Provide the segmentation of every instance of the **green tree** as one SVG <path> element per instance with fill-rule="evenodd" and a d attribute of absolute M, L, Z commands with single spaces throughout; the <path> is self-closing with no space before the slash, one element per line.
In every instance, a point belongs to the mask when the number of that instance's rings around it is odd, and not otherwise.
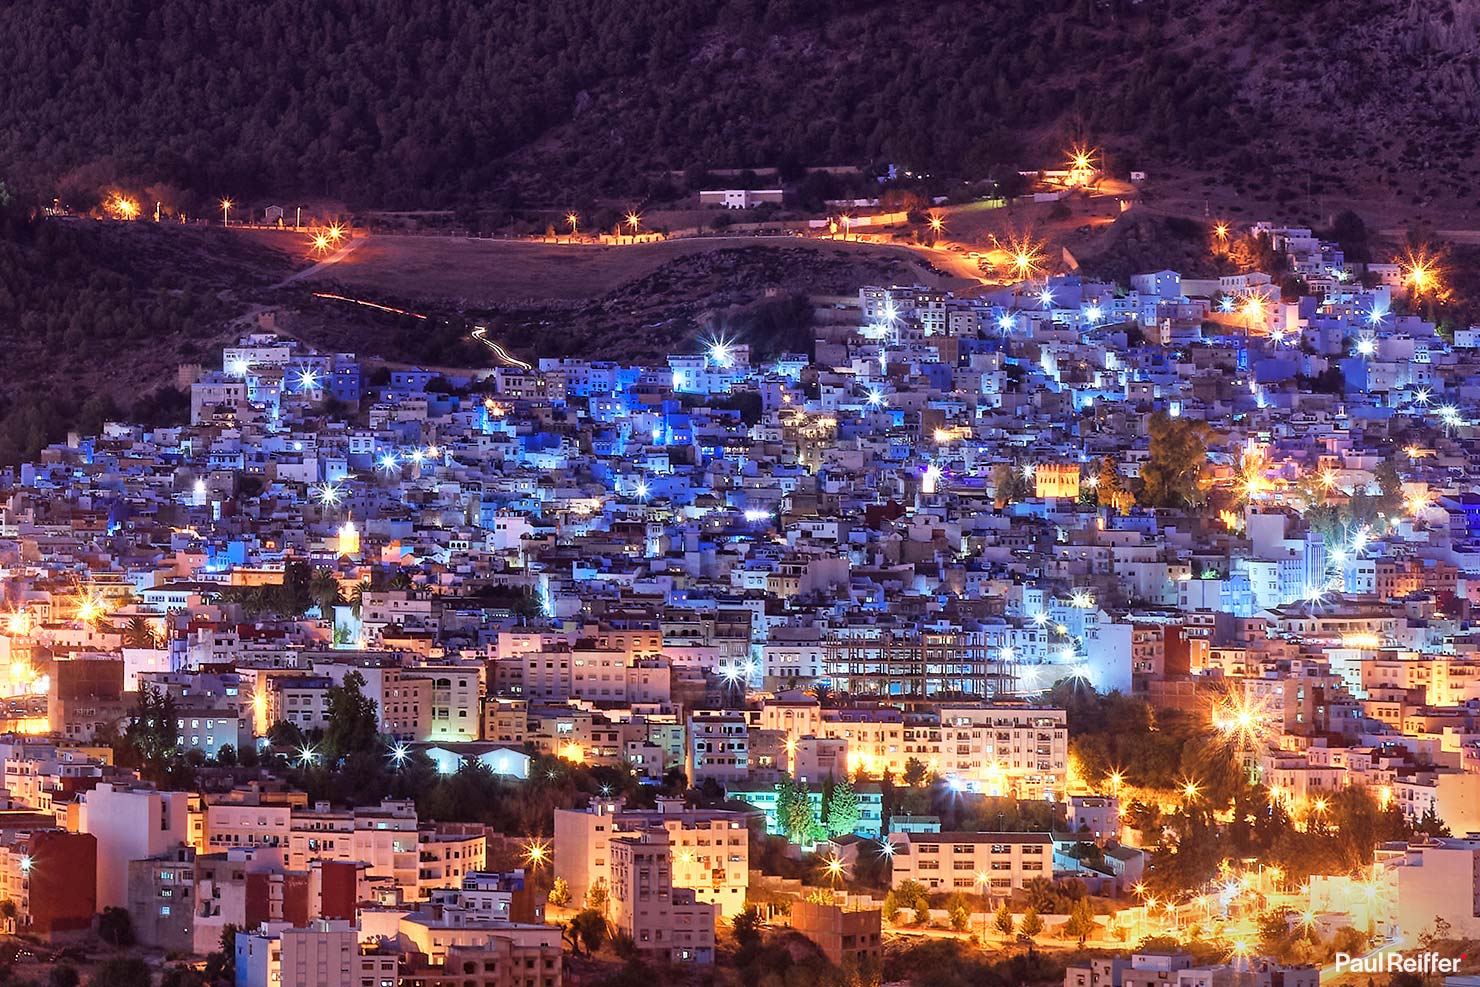
<path fill-rule="evenodd" d="M 848 781 L 844 780 L 831 785 L 831 789 L 826 800 L 825 813 L 826 818 L 825 827 L 829 835 L 837 836 L 853 833 L 861 817 L 861 809 L 857 793 Z"/>
<path fill-rule="evenodd" d="M 212 984 L 234 984 L 236 979 L 235 962 L 235 941 L 240 928 L 232 922 L 223 927 L 218 944 L 218 948 L 207 956 L 204 970 L 206 977 Z"/>
<path fill-rule="evenodd" d="M 1374 479 L 1379 489 L 1379 493 L 1376 502 L 1378 510 L 1390 518 L 1400 515 L 1404 504 L 1402 480 L 1392 456 L 1387 456 L 1377 466 L 1374 471 Z"/>
<path fill-rule="evenodd" d="M 901 882 L 886 894 L 884 908 L 887 918 L 891 921 L 898 921 L 900 910 L 911 909 L 914 921 L 921 924 L 928 916 L 928 894 L 923 884 L 910 880 Z"/>
<path fill-rule="evenodd" d="M 1288 917 L 1291 913 L 1288 908 L 1271 909 L 1259 918 L 1258 933 L 1260 950 L 1267 955 L 1280 956 L 1285 949 L 1290 931 Z"/>
<path fill-rule="evenodd" d="M 892 923 L 896 923 L 899 917 L 900 907 L 898 900 L 892 891 L 886 894 L 881 911 L 881 916 L 884 922 Z"/>
<path fill-rule="evenodd" d="M 122 634 L 124 647 L 142 649 L 150 649 L 156 647 L 157 642 L 153 630 L 143 616 L 133 615 L 126 624 Z"/>
<path fill-rule="evenodd" d="M 572 893 L 568 883 L 565 878 L 555 878 L 548 896 L 549 903 L 558 907 L 567 907 L 573 899 Z"/>
<path fill-rule="evenodd" d="M 588 887 L 584 900 L 585 909 L 605 915 L 609 902 L 609 891 L 605 878 L 599 878 Z"/>
<path fill-rule="evenodd" d="M 277 599 L 274 609 L 281 614 L 295 616 L 302 615 L 314 602 L 312 588 L 314 569 L 309 563 L 296 559 L 285 566 L 283 583 L 277 588 Z"/>
<path fill-rule="evenodd" d="M 590 955 L 598 951 L 608 935 L 608 922 L 601 912 L 590 906 L 573 916 L 568 925 L 571 932 L 573 945 L 579 943 L 579 949 Z"/>
<path fill-rule="evenodd" d="M 970 908 L 964 896 L 957 892 L 951 896 L 947 903 L 947 912 L 952 929 L 959 932 L 967 931 L 970 921 Z"/>
<path fill-rule="evenodd" d="M 1016 926 L 1013 914 L 1008 904 L 1004 901 L 996 911 L 993 922 L 994 929 L 1006 939 L 1014 934 Z"/>
<path fill-rule="evenodd" d="M 1044 923 L 1036 910 L 1030 906 L 1024 913 L 1018 927 L 1018 934 L 1032 939 L 1041 934 L 1044 928 Z"/>
<path fill-rule="evenodd" d="M 1005 462 L 994 465 L 991 475 L 991 481 L 994 494 L 994 502 L 999 509 L 1013 502 L 1025 499 L 1032 495 L 1033 489 L 1021 466 L 1015 463 Z"/>
<path fill-rule="evenodd" d="M 907 902 L 914 913 L 914 920 L 916 924 L 923 925 L 929 921 L 930 905 L 928 892 L 923 885 L 916 885 L 911 890 Z"/>
<path fill-rule="evenodd" d="M 203 973 L 191 966 L 182 963 L 169 966 L 162 973 L 159 987 L 209 987 L 209 982 Z"/>
<path fill-rule="evenodd" d="M 98 937 L 116 948 L 125 948 L 133 945 L 135 941 L 130 915 L 126 909 L 114 906 L 103 908 L 98 921 Z"/>
<path fill-rule="evenodd" d="M 349 606 L 354 617 L 358 620 L 362 616 L 364 600 L 364 595 L 369 589 L 368 582 L 362 581 L 355 584 L 349 595 Z"/>
<path fill-rule="evenodd" d="M 1093 934 L 1096 925 L 1092 908 L 1088 897 L 1082 897 L 1076 901 L 1071 910 L 1064 928 L 1066 935 L 1077 940 L 1078 944 L 1082 949 L 1089 936 Z"/>
<path fill-rule="evenodd" d="M 328 721 L 324 736 L 325 751 L 332 763 L 356 753 L 378 751 L 379 743 L 377 708 L 376 702 L 363 694 L 366 679 L 357 671 L 353 671 L 345 676 L 342 684 L 330 687 L 327 691 L 327 705 Z"/>
<path fill-rule="evenodd" d="M 147 779 L 157 781 L 164 780 L 179 753 L 178 738 L 178 713 L 173 694 L 145 684 L 140 690 L 123 737 L 126 763 L 138 766 Z"/>
<path fill-rule="evenodd" d="M 1203 424 L 1157 411 L 1147 419 L 1147 431 L 1149 442 L 1148 459 L 1141 465 L 1140 474 L 1143 484 L 1140 502 L 1149 507 L 1182 507 L 1200 503 L 1202 495 L 1200 483 L 1207 456 Z"/>
<path fill-rule="evenodd" d="M 732 934 L 742 949 L 755 947 L 760 944 L 761 936 L 762 919 L 758 909 L 753 905 L 748 905 L 732 919 Z"/>
<path fill-rule="evenodd" d="M 927 781 L 930 774 L 928 766 L 923 760 L 913 757 L 908 757 L 905 763 L 902 780 L 905 785 L 914 788 L 922 787 Z"/>
<path fill-rule="evenodd" d="M 1094 492 L 1098 505 L 1102 507 L 1115 507 L 1124 495 L 1124 485 L 1114 458 L 1107 455 L 1100 462 L 1096 476 Z"/>
<path fill-rule="evenodd" d="M 326 568 L 316 568 L 310 579 L 308 592 L 314 603 L 318 608 L 321 618 L 328 619 L 332 617 L 333 606 L 342 600 L 339 583 L 332 571 Z"/>
<path fill-rule="evenodd" d="M 800 845 L 812 844 L 817 834 L 818 824 L 807 787 L 785 777 L 777 786 L 776 817 L 778 827 L 790 842 Z"/>

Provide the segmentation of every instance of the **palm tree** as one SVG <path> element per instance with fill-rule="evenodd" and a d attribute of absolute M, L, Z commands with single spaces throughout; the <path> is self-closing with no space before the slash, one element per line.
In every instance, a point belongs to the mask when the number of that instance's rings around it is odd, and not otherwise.
<path fill-rule="evenodd" d="M 338 581 L 331 570 L 322 568 L 315 570 L 309 582 L 309 595 L 317 603 L 321 617 L 328 618 L 331 614 L 333 606 L 340 600 L 340 589 Z"/>
<path fill-rule="evenodd" d="M 123 631 L 123 642 L 125 647 L 143 649 L 154 648 L 157 644 L 154 632 L 149 624 L 142 616 L 134 615 L 128 621 Z"/>
<path fill-rule="evenodd" d="M 356 584 L 349 595 L 349 603 L 353 614 L 356 619 L 360 619 L 362 612 L 364 600 L 364 595 L 369 589 L 368 583 L 363 581 Z"/>
<path fill-rule="evenodd" d="M 808 693 L 815 699 L 816 699 L 821 707 L 826 708 L 830 706 L 834 697 L 834 692 L 831 686 L 826 683 L 820 681 L 815 683 L 809 688 Z"/>

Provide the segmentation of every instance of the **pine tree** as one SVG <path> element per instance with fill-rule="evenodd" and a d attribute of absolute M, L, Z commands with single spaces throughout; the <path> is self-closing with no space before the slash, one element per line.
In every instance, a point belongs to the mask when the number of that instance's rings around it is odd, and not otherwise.
<path fill-rule="evenodd" d="M 808 790 L 791 779 L 784 779 L 777 785 L 777 798 L 775 811 L 777 827 L 790 842 L 801 845 L 812 842 L 818 827 Z"/>
<path fill-rule="evenodd" d="M 853 833 L 861 818 L 861 810 L 857 793 L 849 782 L 845 780 L 835 784 L 827 801 L 825 827 L 829 835 L 837 836 Z"/>
<path fill-rule="evenodd" d="M 1094 932 L 1096 925 L 1088 897 L 1081 897 L 1076 901 L 1071 910 L 1064 928 L 1067 935 L 1077 939 L 1079 946 L 1083 947 L 1088 937 Z"/>
<path fill-rule="evenodd" d="M 1008 904 L 1004 901 L 995 913 L 994 922 L 994 927 L 1004 938 L 1012 936 L 1015 930 L 1015 923 L 1013 914 Z"/>
<path fill-rule="evenodd" d="M 1115 460 L 1110 456 L 1105 456 L 1101 460 L 1097 474 L 1096 485 L 1094 489 L 1098 504 L 1103 507 L 1112 507 L 1116 505 L 1118 496 L 1122 493 L 1123 487 Z"/>
<path fill-rule="evenodd" d="M 1030 906 L 1025 912 L 1018 927 L 1018 933 L 1031 939 L 1042 933 L 1044 928 L 1044 924 L 1036 909 Z"/>
<path fill-rule="evenodd" d="M 947 904 L 947 911 L 952 929 L 956 931 L 967 931 L 970 920 L 970 909 L 963 895 L 958 893 L 952 895 Z"/>

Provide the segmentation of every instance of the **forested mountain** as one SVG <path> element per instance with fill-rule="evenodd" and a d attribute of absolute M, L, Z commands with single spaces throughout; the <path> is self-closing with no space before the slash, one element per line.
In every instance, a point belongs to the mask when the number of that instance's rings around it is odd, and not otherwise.
<path fill-rule="evenodd" d="M 0 467 L 33 457 L 47 443 L 64 438 L 69 427 L 95 434 L 105 419 L 123 414 L 145 422 L 180 421 L 188 410 L 188 397 L 164 379 L 178 363 L 216 360 L 227 321 L 241 314 L 243 304 L 227 301 L 230 291 L 268 284 L 290 268 L 286 257 L 222 230 L 160 229 L 150 224 L 111 224 L 36 218 L 7 199 L 0 184 L 0 351 L 5 355 L 0 390 Z"/>
<path fill-rule="evenodd" d="M 1459 189 L 1475 168 L 1470 124 L 1477 111 L 1475 0 L 672 0 L 12 0 L 0 6 L 0 174 L 33 192 L 62 187 L 80 196 L 112 180 L 176 185 L 184 196 L 329 196 L 360 206 L 465 205 L 500 198 L 553 204 L 600 191 L 633 196 L 669 168 L 891 162 L 944 174 L 979 174 L 995 165 L 1038 160 L 1076 133 L 1144 165 L 1191 165 L 1244 180 L 1298 171 L 1302 181 L 1346 181 L 1395 162 Z"/>

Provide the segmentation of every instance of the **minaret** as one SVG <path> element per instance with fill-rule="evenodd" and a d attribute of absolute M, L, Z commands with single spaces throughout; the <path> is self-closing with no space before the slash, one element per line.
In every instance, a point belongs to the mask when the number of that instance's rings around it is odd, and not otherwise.
<path fill-rule="evenodd" d="M 350 516 L 338 530 L 337 549 L 339 555 L 359 555 L 361 548 L 361 535 Z"/>

